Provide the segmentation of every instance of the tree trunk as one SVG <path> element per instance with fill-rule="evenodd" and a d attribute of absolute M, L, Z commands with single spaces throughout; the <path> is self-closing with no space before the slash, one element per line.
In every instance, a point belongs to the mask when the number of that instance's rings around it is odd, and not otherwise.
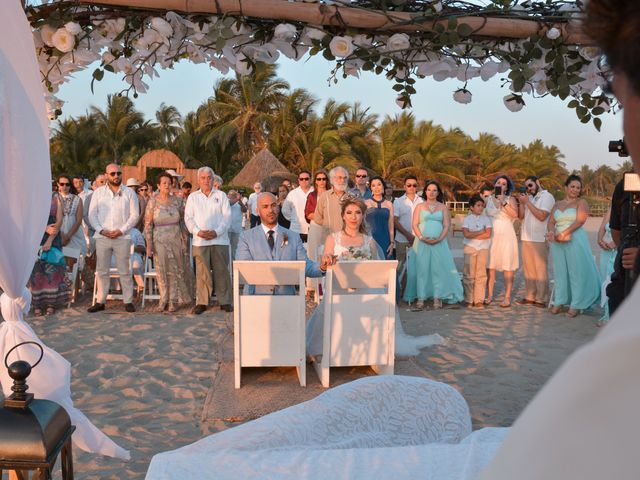
<path fill-rule="evenodd" d="M 299 2 L 291 3 L 286 0 L 214 0 L 78 0 L 84 4 L 101 5 L 165 11 L 170 10 L 191 13 L 227 14 L 258 18 L 301 22 L 314 25 L 354 27 L 368 30 L 389 31 L 433 31 L 438 22 L 447 26 L 448 19 L 436 21 L 428 20 L 411 23 L 412 19 L 421 16 L 415 13 L 383 11 L 341 6 Z M 496 18 L 480 16 L 466 16 L 457 18 L 459 24 L 467 24 L 473 28 L 475 35 L 500 38 L 527 38 L 536 33 L 544 33 L 547 29 L 536 20 L 522 19 Z M 552 25 L 560 30 L 566 42 L 573 44 L 592 44 L 592 40 L 577 27 L 563 22 Z"/>

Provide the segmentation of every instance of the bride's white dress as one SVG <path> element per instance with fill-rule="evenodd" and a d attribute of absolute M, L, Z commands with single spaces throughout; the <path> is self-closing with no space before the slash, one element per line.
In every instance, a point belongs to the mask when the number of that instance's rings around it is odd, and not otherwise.
<path fill-rule="evenodd" d="M 444 343 L 443 337 L 438 334 L 427 335 L 414 337 L 406 334 L 403 329 L 397 306 L 395 312 L 395 326 L 396 330 L 395 335 L 396 343 L 395 348 L 396 356 L 413 356 L 419 354 L 421 348 Z M 380 248 L 371 236 L 365 235 L 361 247 L 344 246 L 342 232 L 336 232 L 332 234 L 334 241 L 334 248 L 332 254 L 338 257 L 338 261 L 343 260 L 374 260 L 383 257 L 380 252 Z M 307 354 L 313 357 L 321 354 L 322 346 L 324 298 L 315 309 L 307 324 L 306 333 L 306 348 Z"/>

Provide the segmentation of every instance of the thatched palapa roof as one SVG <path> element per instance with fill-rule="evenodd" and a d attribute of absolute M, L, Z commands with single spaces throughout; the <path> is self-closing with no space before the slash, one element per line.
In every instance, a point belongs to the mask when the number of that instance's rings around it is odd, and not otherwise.
<path fill-rule="evenodd" d="M 237 186 L 243 186 L 251 189 L 255 182 L 261 182 L 264 191 L 277 191 L 277 188 L 284 179 L 295 180 L 296 176 L 289 171 L 266 147 L 252 157 L 238 174 L 232 179 L 230 183 Z"/>

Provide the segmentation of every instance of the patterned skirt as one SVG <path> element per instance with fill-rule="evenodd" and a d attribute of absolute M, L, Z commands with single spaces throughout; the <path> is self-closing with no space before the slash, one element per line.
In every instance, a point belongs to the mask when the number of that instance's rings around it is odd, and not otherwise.
<path fill-rule="evenodd" d="M 71 283 L 66 274 L 66 266 L 56 265 L 37 260 L 34 266 L 28 285 L 32 294 L 32 305 L 37 308 L 56 307 L 66 305 L 69 301 L 71 293 Z"/>

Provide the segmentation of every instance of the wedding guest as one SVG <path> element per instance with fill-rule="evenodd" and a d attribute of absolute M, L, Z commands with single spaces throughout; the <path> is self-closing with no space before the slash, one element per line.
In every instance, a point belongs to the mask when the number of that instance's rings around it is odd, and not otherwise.
<path fill-rule="evenodd" d="M 122 171 L 120 166 L 116 164 L 110 164 L 106 166 L 107 185 L 97 188 L 92 197 L 89 214 L 89 219 L 95 231 L 97 287 L 97 302 L 88 309 L 89 313 L 105 310 L 105 303 L 109 288 L 109 273 L 112 254 L 115 254 L 125 309 L 128 312 L 134 312 L 135 308 L 132 302 L 133 298 L 133 282 L 130 269 L 131 238 L 129 232 L 137 223 L 139 215 L 139 208 L 137 196 L 133 190 L 122 185 Z"/>
<path fill-rule="evenodd" d="M 487 276 L 486 267 L 489 256 L 489 249 L 491 244 L 492 226 L 490 219 L 484 214 L 485 202 L 478 194 L 469 199 L 469 213 L 465 218 L 462 225 L 464 251 L 464 265 L 463 282 L 465 302 L 467 307 L 484 309 Z"/>
<path fill-rule="evenodd" d="M 42 253 L 47 252 L 48 255 L 41 255 L 35 263 L 27 285 L 32 295 L 31 304 L 34 309 L 34 315 L 42 316 L 46 308 L 46 315 L 55 314 L 55 308 L 63 306 L 69 302 L 71 286 L 66 274 L 66 266 L 62 252 L 62 241 L 59 233 L 63 220 L 62 205 L 58 193 L 53 193 L 51 197 L 50 210 L 46 229 L 40 244 Z"/>
<path fill-rule="evenodd" d="M 254 192 L 250 194 L 248 201 L 249 210 L 250 214 L 250 228 L 252 228 L 259 224 L 260 220 L 257 209 L 257 199 L 258 195 L 262 192 L 262 186 L 260 182 L 255 182 L 253 186 Z"/>
<path fill-rule="evenodd" d="M 407 256 L 407 251 L 413 243 L 415 238 L 412 232 L 412 225 L 413 213 L 416 206 L 424 201 L 417 193 L 418 182 L 416 175 L 408 175 L 404 180 L 405 194 L 394 200 L 393 202 L 395 237 L 396 257 L 398 261 L 398 271 L 401 272 L 406 262 Z M 406 285 L 406 274 L 402 283 Z"/>
<path fill-rule="evenodd" d="M 240 195 L 237 191 L 233 189 L 228 192 L 228 197 L 231 213 L 231 219 L 228 233 L 231 247 L 232 260 L 235 260 L 235 257 L 240 235 L 243 229 L 243 215 L 247 212 L 247 208 L 241 201 Z"/>
<path fill-rule="evenodd" d="M 432 299 L 434 309 L 442 308 L 442 301 L 452 304 L 460 302 L 463 298 L 463 288 L 447 241 L 447 237 L 451 223 L 449 210 L 444 203 L 443 193 L 439 185 L 436 181 L 431 180 L 426 182 L 423 192 L 424 202 L 415 207 L 412 222 L 412 230 L 415 238 L 410 259 L 410 265 L 404 297 L 405 301 L 410 302 L 417 300 L 414 309 L 419 310 L 423 309 L 425 300 Z"/>
<path fill-rule="evenodd" d="M 80 250 L 80 253 L 84 255 L 87 251 L 87 243 L 82 229 L 83 213 L 83 204 L 81 199 L 76 193 L 76 189 L 72 183 L 70 177 L 66 175 L 59 175 L 57 179 L 58 193 L 60 197 L 63 215 L 62 225 L 60 229 L 61 242 L 63 247 L 68 246 L 72 248 Z"/>
<path fill-rule="evenodd" d="M 284 179 L 281 184 L 285 186 L 286 187 L 288 192 L 292 190 L 293 186 L 291 182 L 292 181 L 288 179 Z"/>
<path fill-rule="evenodd" d="M 171 194 L 176 196 L 182 198 L 183 193 L 180 187 L 180 183 L 185 176 L 179 174 L 173 169 L 167 169 L 166 172 L 172 177 L 172 181 Z"/>
<path fill-rule="evenodd" d="M 394 221 L 393 204 L 384 198 L 384 194 L 386 185 L 381 176 L 373 176 L 370 181 L 372 197 L 364 202 L 367 207 L 365 219 L 368 230 L 376 242 L 381 247 L 386 259 L 392 258 L 394 246 Z"/>
<path fill-rule="evenodd" d="M 277 197 L 277 205 L 279 209 L 278 218 L 278 224 L 282 226 L 287 229 L 289 229 L 291 222 L 284 216 L 283 211 L 283 207 L 289 192 L 288 188 L 285 184 L 281 184 L 278 188 Z"/>
<path fill-rule="evenodd" d="M 390 183 L 387 183 L 386 187 L 385 188 L 385 193 L 384 199 L 390 202 L 393 203 L 394 199 L 394 195 L 393 194 L 394 190 Z"/>
<path fill-rule="evenodd" d="M 228 312 L 233 312 L 232 296 L 228 266 L 230 261 L 228 253 L 229 249 L 229 242 L 228 231 L 231 218 L 231 213 L 227 196 L 222 192 L 213 188 L 214 171 L 209 167 L 201 167 L 198 171 L 199 190 L 192 193 L 187 200 L 185 211 L 185 222 L 189 231 L 193 236 L 193 253 L 196 263 L 196 305 L 194 309 L 194 314 L 201 314 L 207 309 L 212 292 L 214 282 L 216 296 L 222 310 Z"/>
<path fill-rule="evenodd" d="M 551 249 L 554 271 L 555 286 L 552 301 L 551 313 L 558 314 L 568 306 L 567 316 L 573 317 L 596 304 L 600 298 L 600 276 L 592 253 L 587 235 L 583 228 L 589 214 L 589 208 L 587 202 L 580 198 L 582 187 L 582 179 L 577 175 L 570 175 L 565 182 L 566 197 L 554 206 L 548 225 L 547 241 L 551 242 Z"/>
<path fill-rule="evenodd" d="M 107 178 L 105 174 L 98 174 L 95 179 L 92 183 L 92 190 L 95 191 L 96 189 L 106 185 L 107 181 Z"/>
<path fill-rule="evenodd" d="M 183 196 L 183 198 L 186 202 L 186 200 L 189 196 L 191 193 L 192 189 L 192 185 L 190 182 L 186 181 L 184 182 L 183 182 L 181 187 Z"/>
<path fill-rule="evenodd" d="M 192 303 L 193 276 L 189 257 L 188 234 L 184 219 L 184 204 L 183 200 L 171 194 L 172 179 L 168 173 L 164 172 L 158 176 L 158 194 L 151 198 L 148 203 L 145 214 L 145 238 L 147 255 L 154 258 L 155 267 L 160 295 L 158 310 L 172 312 L 181 306 Z"/>
<path fill-rule="evenodd" d="M 548 279 L 547 264 L 549 247 L 546 241 L 546 231 L 550 213 L 555 203 L 554 197 L 546 190 L 541 187 L 539 179 L 535 176 L 528 176 L 524 183 L 526 192 L 520 194 L 518 205 L 518 216 L 523 222 L 521 230 L 521 251 L 525 285 L 525 297 L 515 300 L 518 305 L 533 305 L 546 308 L 548 300 Z"/>
<path fill-rule="evenodd" d="M 139 191 L 140 185 L 136 178 L 130 177 L 126 182 L 126 186 L 132 189 L 136 194 L 138 199 L 139 211 L 138 223 L 134 226 L 140 231 L 144 231 L 144 220 L 146 208 L 147 200 Z"/>
<path fill-rule="evenodd" d="M 79 176 L 74 176 L 72 179 L 72 183 L 76 190 L 78 196 L 82 202 L 83 208 L 83 216 L 82 229 L 85 239 L 85 247 L 86 253 L 92 253 L 92 249 L 88 248 L 91 240 L 95 232 L 91 226 L 88 217 L 91 196 L 92 196 L 94 190 L 85 190 L 85 180 Z"/>
<path fill-rule="evenodd" d="M 511 307 L 511 298 L 515 273 L 519 266 L 517 238 L 513 224 L 518 215 L 518 208 L 516 199 L 511 196 L 514 187 L 510 179 L 505 175 L 501 175 L 494 181 L 495 193 L 490 196 L 486 203 L 485 214 L 491 218 L 493 233 L 488 266 L 488 295 L 484 305 L 492 304 L 496 277 L 496 271 L 503 272 L 505 288 L 504 298 L 499 307 L 506 308 Z"/>
<path fill-rule="evenodd" d="M 368 172 L 365 168 L 358 168 L 355 173 L 355 183 L 354 187 L 348 189 L 350 195 L 361 198 L 364 200 L 372 199 L 372 192 L 367 185 L 369 179 Z"/>
<path fill-rule="evenodd" d="M 305 217 L 309 224 L 307 249 L 309 256 L 312 260 L 316 260 L 320 247 L 324 244 L 325 238 L 325 231 L 322 226 L 315 222 L 315 212 L 317 204 L 317 200 L 320 195 L 332 187 L 329 182 L 328 173 L 324 170 L 319 170 L 314 174 L 313 190 L 309 193 L 305 207 Z M 309 290 L 312 291 L 320 287 L 311 281 L 308 281 Z"/>
<path fill-rule="evenodd" d="M 618 247 L 612 237 L 610 225 L 611 206 L 604 215 L 598 231 L 597 238 L 598 244 L 601 249 L 600 253 L 599 262 L 600 279 L 604 290 L 609 283 L 615 268 L 615 263 Z M 597 322 L 597 326 L 603 326 L 608 322 L 609 318 L 608 297 L 604 296 L 601 300 L 601 305 L 604 309 L 603 315 Z"/>
<path fill-rule="evenodd" d="M 485 185 L 479 190 L 479 194 L 480 196 L 483 200 L 485 204 L 485 208 L 483 212 L 486 216 L 486 207 L 488 203 L 488 200 L 494 192 L 494 189 L 487 185 Z"/>
<path fill-rule="evenodd" d="M 330 170 L 329 175 L 331 188 L 318 196 L 316 208 L 314 216 L 314 222 L 323 227 L 325 233 L 333 233 L 341 230 L 343 225 L 341 215 L 341 202 L 346 195 L 348 180 L 348 172 L 344 167 L 338 166 Z"/>
<path fill-rule="evenodd" d="M 221 177 L 218 175 L 214 175 L 213 184 L 213 188 L 219 190 L 220 190 L 224 183 L 222 177 Z"/>
<path fill-rule="evenodd" d="M 305 217 L 305 209 L 309 195 L 313 190 L 311 183 L 311 176 L 310 172 L 306 170 L 302 170 L 298 176 L 298 180 L 299 186 L 292 190 L 287 196 L 282 208 L 282 212 L 285 218 L 290 221 L 290 225 L 289 229 L 293 232 L 298 233 L 305 244 L 308 239 L 308 235 L 309 225 Z"/>

